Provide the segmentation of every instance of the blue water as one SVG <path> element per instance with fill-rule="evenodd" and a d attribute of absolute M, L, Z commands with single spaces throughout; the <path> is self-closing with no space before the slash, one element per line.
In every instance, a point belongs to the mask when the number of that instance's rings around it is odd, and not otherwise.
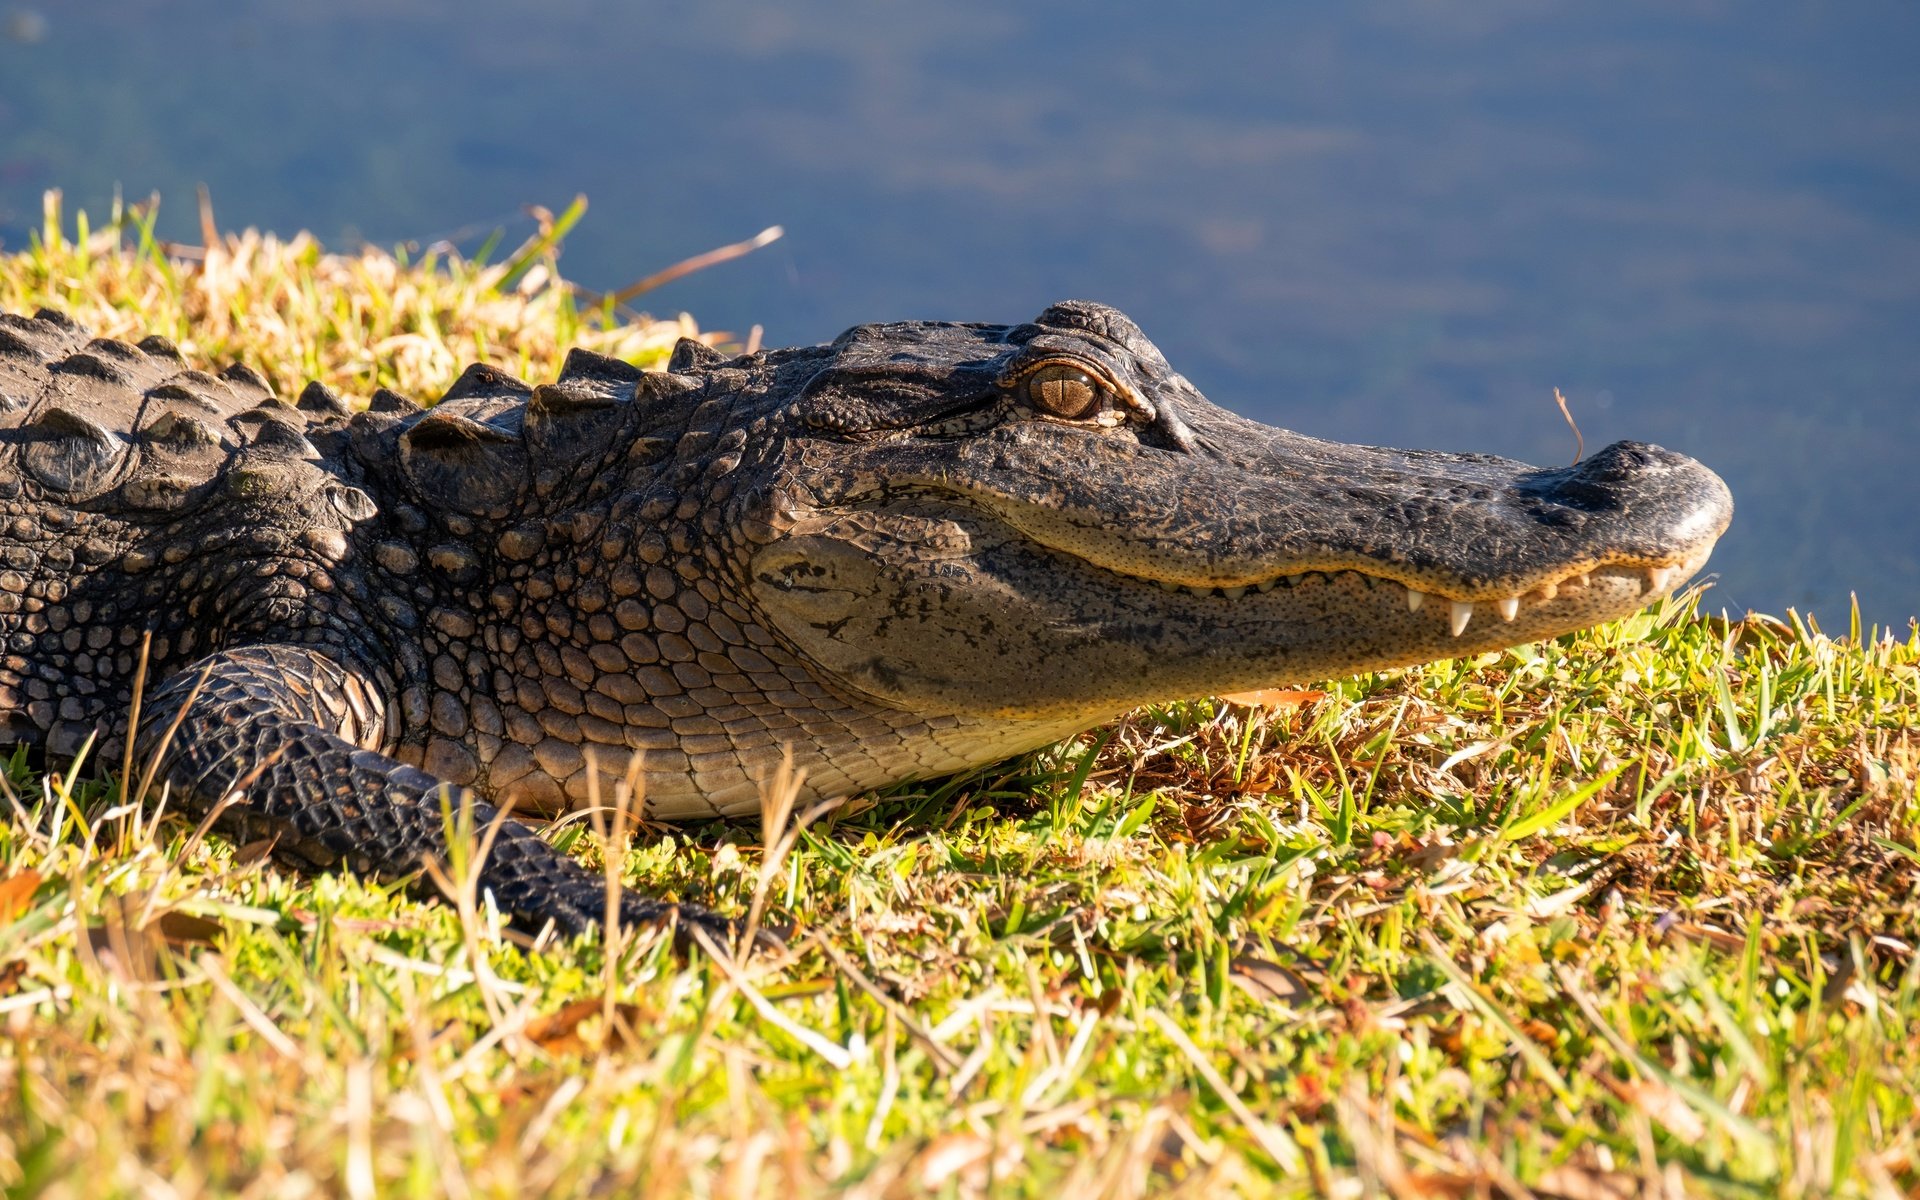
<path fill-rule="evenodd" d="M 197 241 L 193 186 L 209 184 L 223 227 L 310 228 L 334 245 L 415 240 L 518 221 L 519 206 L 589 194 L 593 208 L 565 252 L 567 273 L 591 286 L 619 286 L 681 257 L 781 223 L 789 234 L 767 250 L 654 292 L 645 304 L 779 342 L 820 340 L 855 322 L 919 316 L 1016 321 L 1067 295 L 1123 306 L 1205 392 L 1248 415 L 1328 437 L 1568 460 L 1573 449 L 1551 391 L 1566 391 L 1591 448 L 1627 436 L 1700 456 L 1729 480 L 1740 510 L 1716 560 L 1711 608 L 1808 609 L 1842 630 L 1854 590 L 1867 620 L 1903 627 L 1920 603 L 1920 5 L 1898 0 L 1811 6 L 1670 1 L 1555 7 L 1529 1 L 1138 5 L 1103 3 L 505 3 L 45 0 L 37 10 L 0 3 L 0 239 L 18 246 L 48 185 L 99 211 L 114 190 L 165 195 L 163 230 Z"/>

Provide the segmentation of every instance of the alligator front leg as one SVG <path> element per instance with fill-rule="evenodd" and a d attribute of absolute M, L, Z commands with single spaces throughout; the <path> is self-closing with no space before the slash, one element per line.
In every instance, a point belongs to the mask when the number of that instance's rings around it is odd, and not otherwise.
<path fill-rule="evenodd" d="M 143 712 L 136 746 L 142 763 L 162 755 L 158 779 L 168 784 L 173 803 L 198 819 L 231 795 L 220 824 L 245 836 L 272 836 L 277 855 L 310 870 L 341 868 L 388 878 L 419 871 L 426 859 L 447 861 L 446 803 L 471 806 L 473 829 L 485 830 L 498 811 L 469 792 L 355 742 L 368 739 L 368 708 L 350 703 L 351 688 L 372 694 L 348 667 L 313 648 L 267 644 L 214 654 L 166 680 Z M 519 822 L 504 821 L 478 876 L 479 886 L 524 927 L 536 930 L 550 920 L 566 934 L 578 933 L 605 920 L 605 881 L 558 852 Z M 663 903 L 623 891 L 619 910 L 622 924 L 656 923 L 675 917 L 722 931 L 726 922 L 701 910 Z"/>

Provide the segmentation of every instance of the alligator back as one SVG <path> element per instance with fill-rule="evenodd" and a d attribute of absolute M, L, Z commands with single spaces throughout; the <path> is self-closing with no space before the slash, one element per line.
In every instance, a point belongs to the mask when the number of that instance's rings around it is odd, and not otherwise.
<path fill-rule="evenodd" d="M 95 340 L 69 319 L 46 310 L 32 318 L 0 316 L 0 739 L 71 757 L 91 740 L 95 759 L 118 764 L 135 696 L 210 667 L 222 653 L 280 646 L 308 655 L 300 677 L 276 678 L 275 689 L 325 699 L 327 732 L 529 807 L 553 810 L 592 796 L 595 769 L 617 781 L 634 751 L 646 753 L 651 805 L 675 794 L 682 810 L 704 815 L 757 803 L 753 771 L 772 771 L 792 730 L 803 726 L 811 752 L 842 743 L 837 763 L 885 767 L 862 748 L 886 724 L 826 689 L 747 609 L 727 551 L 739 524 L 720 517 L 755 419 L 737 419 L 751 389 L 745 372 L 717 370 L 714 352 L 686 341 L 662 373 L 575 348 L 554 382 L 535 387 L 487 365 L 472 364 L 429 409 L 383 390 L 359 413 L 315 382 L 289 405 L 245 365 L 213 375 L 187 367 L 169 343 Z M 269 705 L 256 696 L 224 713 L 242 727 Z M 924 728 L 923 716 L 886 714 L 895 726 Z M 792 373 L 805 373 L 812 351 L 794 351 Z M 717 380 L 712 398 L 694 375 Z"/>
<path fill-rule="evenodd" d="M 491 832 L 480 881 L 498 906 L 528 927 L 580 932 L 610 912 L 604 882 L 460 785 L 478 774 L 476 759 L 432 754 L 427 732 L 477 723 L 447 701 L 482 684 L 533 697 L 531 677 L 507 674 L 495 630 L 460 663 L 446 648 L 477 632 L 469 612 L 433 602 L 448 589 L 477 604 L 479 520 L 501 520 L 532 495 L 564 504 L 586 473 L 633 452 L 609 433 L 603 411 L 634 395 L 640 372 L 629 365 L 576 350 L 557 383 L 538 390 L 484 365 L 469 368 L 430 413 L 389 392 L 357 415 L 317 383 L 286 405 L 253 370 L 236 365 L 215 376 L 187 368 L 167 342 L 92 340 L 68 318 L 46 311 L 31 319 L 0 314 L 0 737 L 68 758 L 91 745 L 97 760 L 116 765 L 129 747 L 152 768 L 172 810 L 272 844 L 279 858 L 304 869 L 338 866 L 394 877 L 449 856 L 443 803 L 465 808 Z M 624 892 L 613 900 L 623 924 L 677 920 L 725 938 L 727 924 L 709 914 Z M 531 543 L 525 530 L 499 539 L 509 557 Z M 434 647 L 435 701 L 428 702 L 427 646 Z M 692 386 L 675 379 L 655 387 L 676 396 Z M 514 759 L 493 736 L 494 767 Z M 136 695 L 144 699 L 137 730 L 127 727 Z M 540 658 L 530 650 L 513 665 L 532 671 Z M 421 613 L 437 614 L 439 630 L 424 628 Z"/>
<path fill-rule="evenodd" d="M 296 406 L 282 403 L 259 374 L 237 363 L 216 376 L 187 367 L 167 340 L 152 336 L 135 345 L 95 338 L 59 313 L 44 311 L 32 318 L 0 313 L 0 645 L 0 735 L 63 755 L 75 754 L 91 735 L 102 752 L 117 749 L 144 646 L 151 682 L 227 642 L 239 628 L 310 605 L 314 589 L 334 586 L 324 562 L 342 524 L 323 518 L 329 507 L 344 515 L 373 507 L 308 436 L 339 435 L 347 409 L 323 387 L 308 388 Z"/>

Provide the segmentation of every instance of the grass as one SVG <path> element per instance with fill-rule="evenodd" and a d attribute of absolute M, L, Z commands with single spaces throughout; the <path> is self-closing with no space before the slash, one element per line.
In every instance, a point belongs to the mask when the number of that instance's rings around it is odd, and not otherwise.
<path fill-rule="evenodd" d="M 0 829 L 0 1181 L 6 1195 L 895 1195 L 1904 1196 L 1920 1185 L 1920 633 L 1824 635 L 1810 619 L 1698 617 L 1693 594 L 1632 619 L 1540 646 L 1246 699 L 1166 705 L 979 776 L 895 792 L 826 816 L 771 846 L 745 824 L 648 831 L 613 855 L 631 887 L 794 923 L 788 950 L 737 961 L 676 952 L 653 932 L 530 955 L 502 936 L 486 908 L 423 902 L 396 885 L 291 874 L 87 778 L 6 770 L 16 812 Z M 475 356 L 539 378 L 574 341 L 651 362 L 683 328 L 580 307 L 555 273 L 551 235 L 497 267 L 441 254 L 327 256 L 307 238 L 217 237 L 199 259 L 162 253 L 128 213 L 103 231 L 66 235 L 52 201 L 39 244 L 0 260 L 0 308 L 62 307 L 104 331 L 160 330 L 204 361 L 241 357 L 288 391 L 309 375 L 430 394 Z M 555 837 L 595 866 L 609 845 L 576 823 Z"/>

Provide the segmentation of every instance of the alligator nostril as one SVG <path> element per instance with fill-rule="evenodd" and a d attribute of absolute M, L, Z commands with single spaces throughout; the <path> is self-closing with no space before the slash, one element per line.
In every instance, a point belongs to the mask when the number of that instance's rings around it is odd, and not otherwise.
<path fill-rule="evenodd" d="M 1652 444 L 1624 441 L 1607 446 L 1575 466 L 1574 473 L 1583 478 L 1605 481 L 1623 481 L 1663 469 L 1684 461 L 1684 457 Z"/>
<path fill-rule="evenodd" d="M 1571 467 L 1536 473 L 1518 487 L 1522 493 L 1557 508 L 1582 512 L 1618 511 L 1626 507 L 1632 494 L 1649 480 L 1687 459 L 1655 445 L 1625 441 L 1613 443 Z"/>

